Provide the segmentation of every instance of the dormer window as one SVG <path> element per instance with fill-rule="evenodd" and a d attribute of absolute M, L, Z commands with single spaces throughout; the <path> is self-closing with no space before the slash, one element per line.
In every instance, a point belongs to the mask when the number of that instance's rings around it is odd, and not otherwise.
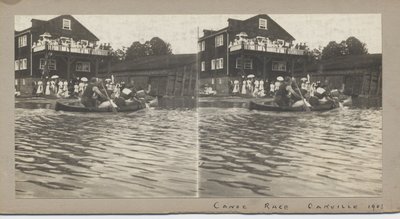
<path fill-rule="evenodd" d="M 262 29 L 267 30 L 267 19 L 260 18 L 259 21 L 259 29 Z"/>
<path fill-rule="evenodd" d="M 71 30 L 71 20 L 67 19 L 63 19 L 62 28 L 67 30 Z"/>

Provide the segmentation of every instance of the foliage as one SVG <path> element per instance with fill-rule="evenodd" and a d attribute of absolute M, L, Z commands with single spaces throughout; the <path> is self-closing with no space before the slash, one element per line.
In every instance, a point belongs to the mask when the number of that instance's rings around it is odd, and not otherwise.
<path fill-rule="evenodd" d="M 125 60 L 132 60 L 140 57 L 149 56 L 154 56 L 172 54 L 171 46 L 160 38 L 158 37 L 154 37 L 149 41 L 147 41 L 143 44 L 138 41 L 133 42 L 131 46 L 126 50 L 126 53 Z"/>
<path fill-rule="evenodd" d="M 324 60 L 340 56 L 349 55 L 356 55 L 367 54 L 368 52 L 367 47 L 366 49 L 366 44 L 357 39 L 357 38 L 353 36 L 344 40 L 339 43 L 337 43 L 334 41 L 330 41 L 327 46 L 324 47 L 322 51 L 321 58 L 323 60 Z"/>

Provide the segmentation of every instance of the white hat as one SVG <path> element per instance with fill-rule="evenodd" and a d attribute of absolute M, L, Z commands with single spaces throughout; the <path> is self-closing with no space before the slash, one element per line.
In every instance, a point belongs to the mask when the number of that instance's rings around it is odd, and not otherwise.
<path fill-rule="evenodd" d="M 278 76 L 280 77 L 277 77 L 277 81 L 284 81 L 284 78 L 282 76 Z"/>
<path fill-rule="evenodd" d="M 88 80 L 86 77 L 82 77 L 81 80 L 83 82 L 87 82 Z"/>

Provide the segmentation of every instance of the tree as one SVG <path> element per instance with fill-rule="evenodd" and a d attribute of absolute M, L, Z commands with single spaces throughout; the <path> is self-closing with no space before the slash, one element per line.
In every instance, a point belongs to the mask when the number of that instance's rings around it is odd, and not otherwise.
<path fill-rule="evenodd" d="M 324 60 L 336 57 L 343 55 L 343 47 L 339 44 L 334 41 L 330 41 L 327 46 L 323 48 L 321 58 L 322 59 Z"/>
<path fill-rule="evenodd" d="M 334 41 L 329 42 L 327 46 L 322 50 L 322 54 L 321 58 L 325 60 L 328 59 L 340 56 L 347 55 L 356 55 L 367 54 L 368 52 L 367 48 L 365 43 L 363 43 L 355 37 L 352 36 L 342 41 L 339 44 Z"/>
<path fill-rule="evenodd" d="M 110 51 L 111 59 L 111 63 L 117 63 L 125 60 L 126 54 L 126 47 L 122 47 L 122 49 L 113 50 L 112 47 Z"/>
<path fill-rule="evenodd" d="M 353 36 L 352 36 L 348 38 L 347 39 L 345 42 L 347 46 L 347 50 L 349 55 L 356 55 L 367 54 L 368 52 L 368 48 L 367 50 L 366 45 L 367 44 L 363 43 L 355 37 Z"/>
<path fill-rule="evenodd" d="M 172 54 L 172 49 L 171 51 L 170 45 L 171 44 L 167 43 L 160 38 L 158 37 L 153 37 L 149 42 L 151 51 L 150 54 L 151 55 L 163 55 Z"/>
<path fill-rule="evenodd" d="M 138 41 L 134 41 L 131 46 L 126 50 L 126 53 L 125 60 L 131 60 L 135 59 L 139 57 L 143 57 L 147 55 L 148 50 L 145 45 L 146 44 L 142 44 Z"/>
<path fill-rule="evenodd" d="M 151 56 L 165 55 L 172 54 L 171 46 L 160 38 L 158 37 L 154 37 L 149 41 L 147 41 L 143 44 L 137 41 L 133 42 L 131 46 L 126 50 L 126 53 L 125 60 L 132 60 L 138 58 L 138 57 Z"/>

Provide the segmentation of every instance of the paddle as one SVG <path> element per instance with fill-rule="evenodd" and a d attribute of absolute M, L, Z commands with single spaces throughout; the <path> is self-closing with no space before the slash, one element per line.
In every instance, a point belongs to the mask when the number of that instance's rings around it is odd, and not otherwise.
<path fill-rule="evenodd" d="M 296 87 L 299 92 L 300 96 L 302 99 L 304 104 L 304 108 L 305 108 L 307 112 L 310 112 L 311 110 L 308 106 L 304 97 L 303 96 L 301 91 L 295 79 L 294 78 L 294 82 Z"/>
<path fill-rule="evenodd" d="M 104 86 L 103 82 L 101 82 L 102 87 L 106 94 L 108 100 L 111 106 L 113 112 L 116 113 L 117 113 L 117 111 L 112 102 L 109 96 L 107 91 Z"/>

